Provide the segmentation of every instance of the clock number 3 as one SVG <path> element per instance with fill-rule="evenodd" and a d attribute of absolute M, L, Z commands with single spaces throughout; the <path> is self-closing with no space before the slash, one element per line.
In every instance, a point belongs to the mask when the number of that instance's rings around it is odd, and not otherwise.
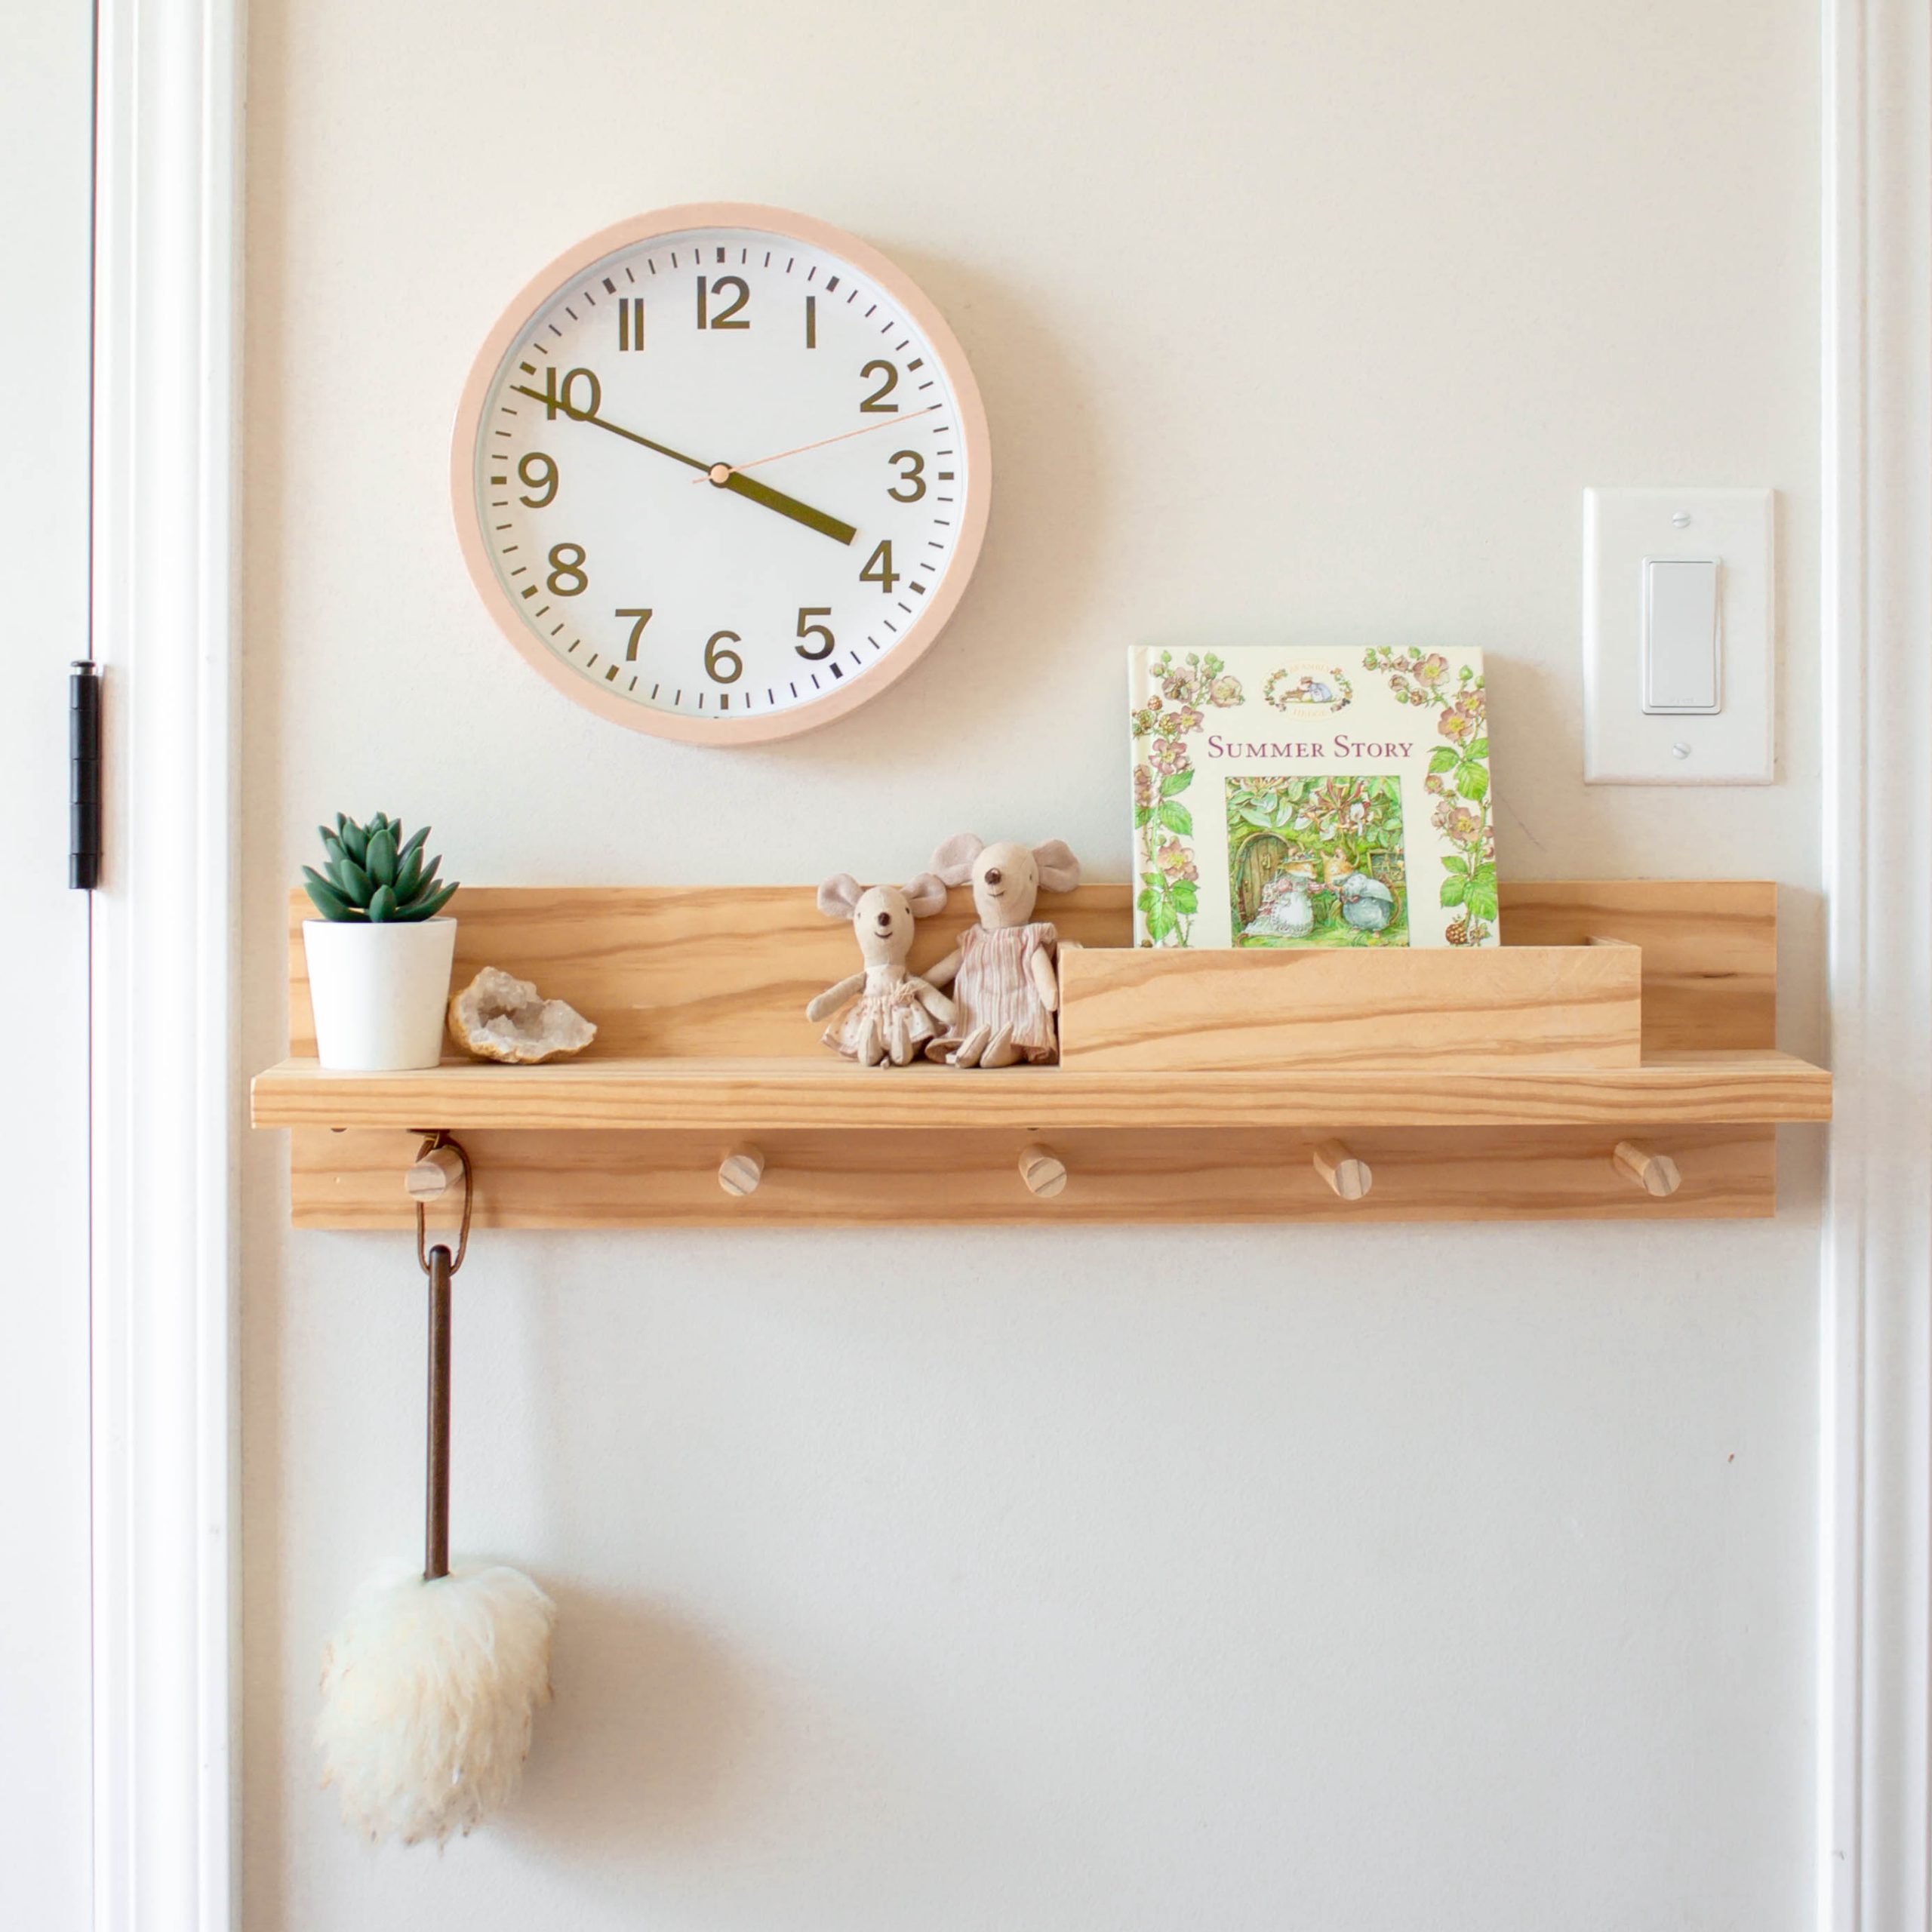
<path fill-rule="evenodd" d="M 895 501 L 908 503 L 918 501 L 927 492 L 923 477 L 924 460 L 921 453 L 907 449 L 894 454 L 888 460 L 894 466 L 910 465 L 909 469 L 901 469 L 897 485 L 886 492 Z"/>

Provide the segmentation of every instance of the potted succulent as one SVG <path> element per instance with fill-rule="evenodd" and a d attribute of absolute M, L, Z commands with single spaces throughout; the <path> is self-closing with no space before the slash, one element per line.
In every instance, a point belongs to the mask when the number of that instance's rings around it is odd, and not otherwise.
<path fill-rule="evenodd" d="M 323 1067 L 345 1071 L 394 1071 L 432 1066 L 440 1057 L 457 921 L 435 916 L 458 888 L 438 881 L 440 856 L 423 857 L 428 826 L 405 838 L 399 823 L 379 812 L 365 826 L 338 814 L 334 829 L 318 827 L 327 861 L 323 872 L 303 866 L 307 895 L 321 917 L 303 921 L 303 931 L 318 1056 Z"/>

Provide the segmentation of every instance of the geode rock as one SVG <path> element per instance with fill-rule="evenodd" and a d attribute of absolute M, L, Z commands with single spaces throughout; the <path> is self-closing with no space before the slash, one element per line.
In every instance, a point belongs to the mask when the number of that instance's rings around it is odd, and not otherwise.
<path fill-rule="evenodd" d="M 503 1063 L 531 1064 L 580 1052 L 594 1039 L 598 1029 L 563 1001 L 542 998 L 535 985 L 493 967 L 486 967 L 449 1001 L 449 1030 L 459 1046 L 474 1057 Z"/>

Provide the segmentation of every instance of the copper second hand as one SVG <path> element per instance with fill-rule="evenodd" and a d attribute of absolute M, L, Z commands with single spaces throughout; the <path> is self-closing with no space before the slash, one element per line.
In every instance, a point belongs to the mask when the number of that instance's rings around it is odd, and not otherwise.
<path fill-rule="evenodd" d="M 721 481 L 717 473 L 721 469 L 728 475 L 763 465 L 862 434 L 869 433 L 893 425 L 880 423 L 862 426 L 859 428 L 743 463 L 734 464 L 715 463 L 709 472 L 691 480 Z M 901 424 L 943 407 L 937 403 L 896 419 Z"/>

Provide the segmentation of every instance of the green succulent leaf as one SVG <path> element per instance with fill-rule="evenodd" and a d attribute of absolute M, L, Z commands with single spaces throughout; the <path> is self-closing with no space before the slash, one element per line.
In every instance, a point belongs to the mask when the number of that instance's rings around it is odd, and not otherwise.
<path fill-rule="evenodd" d="M 400 846 L 398 856 L 401 861 L 420 851 L 429 835 L 430 828 L 426 825 L 420 828 Z"/>
<path fill-rule="evenodd" d="M 422 921 L 432 918 L 446 904 L 458 889 L 458 883 L 453 882 L 424 897 L 420 897 L 401 911 L 398 916 L 410 921 Z"/>
<path fill-rule="evenodd" d="M 368 915 L 372 921 L 380 923 L 392 921 L 398 917 L 398 909 L 392 888 L 386 884 L 377 886 L 369 902 Z"/>
<path fill-rule="evenodd" d="M 331 866 L 338 890 L 352 905 L 365 907 L 371 901 L 374 889 L 373 884 L 359 863 L 346 853 L 343 857 Z"/>
<path fill-rule="evenodd" d="M 347 856 L 359 867 L 365 863 L 367 849 L 367 834 L 365 828 L 352 820 L 346 820 L 340 829 L 340 836 Z"/>
<path fill-rule="evenodd" d="M 373 833 L 368 841 L 366 868 L 371 878 L 379 885 L 393 888 L 397 879 L 397 854 L 395 838 L 387 826 Z"/>
<path fill-rule="evenodd" d="M 341 897 L 333 886 L 312 869 L 305 866 L 303 869 L 305 876 L 305 891 L 317 911 L 327 920 L 339 922 L 352 921 L 358 915 Z"/>

